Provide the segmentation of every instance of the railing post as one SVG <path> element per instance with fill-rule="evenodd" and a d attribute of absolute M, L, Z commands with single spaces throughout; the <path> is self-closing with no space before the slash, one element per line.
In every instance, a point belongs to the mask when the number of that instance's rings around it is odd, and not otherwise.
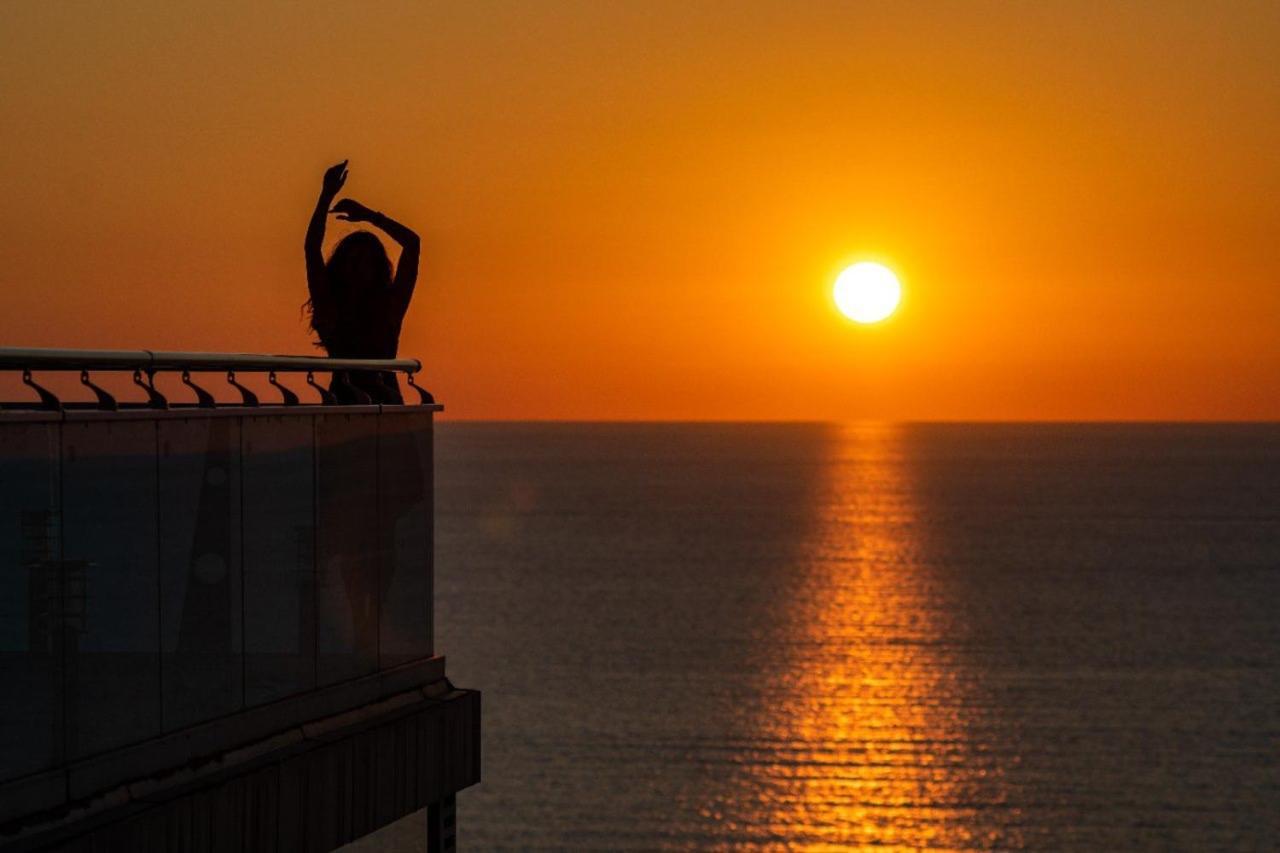
<path fill-rule="evenodd" d="M 456 836 L 456 799 L 454 795 L 449 795 L 428 806 L 427 811 L 428 828 L 427 847 L 428 853 L 450 853 L 457 849 Z"/>

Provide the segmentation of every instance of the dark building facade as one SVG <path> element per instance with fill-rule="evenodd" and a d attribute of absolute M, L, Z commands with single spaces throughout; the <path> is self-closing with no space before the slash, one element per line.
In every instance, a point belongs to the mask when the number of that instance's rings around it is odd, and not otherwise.
<path fill-rule="evenodd" d="M 173 405 L 153 399 L 138 405 L 9 405 L 0 411 L 0 823 L 0 848 L 19 850 L 328 850 L 420 808 L 429 808 L 432 849 L 452 846 L 454 794 L 480 779 L 480 694 L 452 687 L 432 639 L 432 421 L 439 407 L 424 396 L 422 404 L 389 406 L 243 402 L 235 405 Z"/>

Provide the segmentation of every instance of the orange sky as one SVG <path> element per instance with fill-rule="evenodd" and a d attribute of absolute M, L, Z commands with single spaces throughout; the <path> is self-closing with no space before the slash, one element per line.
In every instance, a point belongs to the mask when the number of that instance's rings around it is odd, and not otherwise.
<path fill-rule="evenodd" d="M 424 237 L 424 269 L 400 351 L 424 359 L 427 382 L 456 418 L 667 419 L 1275 419 L 1280 413 L 1280 3 L 953 3 L 536 3 L 245 5 L 179 11 L 175 4 L 6 4 L 0 37 L 0 344 L 308 353 L 301 239 L 324 166 L 349 156 L 347 193 L 416 227 Z M 885 325 L 860 328 L 835 313 L 829 286 L 843 264 L 880 259 L 903 277 L 904 305 Z"/>

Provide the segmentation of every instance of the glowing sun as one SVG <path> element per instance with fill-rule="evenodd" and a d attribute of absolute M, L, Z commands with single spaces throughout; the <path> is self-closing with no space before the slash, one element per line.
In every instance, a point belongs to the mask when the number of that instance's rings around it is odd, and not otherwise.
<path fill-rule="evenodd" d="M 834 300 L 840 311 L 849 318 L 860 323 L 874 323 L 889 317 L 898 306 L 901 294 L 901 287 L 895 274 L 883 265 L 871 262 L 861 262 L 844 269 L 836 279 L 834 287 Z"/>

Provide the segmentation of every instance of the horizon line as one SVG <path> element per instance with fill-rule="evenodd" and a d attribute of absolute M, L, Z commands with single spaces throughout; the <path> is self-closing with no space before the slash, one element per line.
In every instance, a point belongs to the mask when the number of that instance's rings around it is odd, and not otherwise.
<path fill-rule="evenodd" d="M 818 418 L 568 418 L 542 417 L 500 418 L 470 417 L 450 417 L 446 411 L 436 415 L 438 422 L 481 424 L 687 424 L 832 425 L 869 424 L 918 425 L 1186 425 L 1254 425 L 1259 426 L 1280 425 L 1280 418 L 1265 419 L 1115 418 L 1085 418 L 1079 419 L 1057 418 L 1036 419 L 1022 418 L 959 419 L 939 418 L 932 419 L 912 418 L 899 419 L 883 418 L 824 419 Z"/>

